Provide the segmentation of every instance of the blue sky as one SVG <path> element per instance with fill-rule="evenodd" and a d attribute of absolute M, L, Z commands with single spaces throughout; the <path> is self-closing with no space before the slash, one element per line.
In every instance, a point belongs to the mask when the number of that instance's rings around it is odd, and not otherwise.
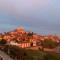
<path fill-rule="evenodd" d="M 12 29 L 16 29 L 15 28 L 20 26 L 24 26 L 26 30 L 27 29 L 32 30 L 32 31 L 35 32 L 42 34 L 56 34 L 60 35 L 60 0 L 0 0 L 0 32 L 9 31 Z"/>

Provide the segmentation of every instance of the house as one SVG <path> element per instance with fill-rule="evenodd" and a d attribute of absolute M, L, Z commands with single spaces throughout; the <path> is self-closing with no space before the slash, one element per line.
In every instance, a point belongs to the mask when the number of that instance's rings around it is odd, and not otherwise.
<path fill-rule="evenodd" d="M 17 45 L 22 48 L 26 48 L 31 47 L 31 44 L 28 42 L 24 42 Z"/>
<path fill-rule="evenodd" d="M 28 42 L 17 43 L 14 41 L 10 41 L 10 43 L 8 44 L 13 45 L 23 48 L 26 48 L 31 46 L 32 45 Z"/>

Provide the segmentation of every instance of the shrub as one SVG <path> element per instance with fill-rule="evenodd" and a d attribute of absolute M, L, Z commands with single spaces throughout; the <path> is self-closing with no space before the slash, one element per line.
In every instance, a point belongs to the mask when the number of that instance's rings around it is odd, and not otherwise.
<path fill-rule="evenodd" d="M 51 48 L 55 48 L 57 45 L 57 43 L 52 41 L 53 40 L 44 40 L 43 45 L 44 47 Z"/>

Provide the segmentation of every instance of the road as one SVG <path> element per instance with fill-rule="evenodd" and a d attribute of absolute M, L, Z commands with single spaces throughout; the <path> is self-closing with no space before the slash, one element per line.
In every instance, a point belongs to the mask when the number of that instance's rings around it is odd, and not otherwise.
<path fill-rule="evenodd" d="M 14 60 L 12 59 L 8 56 L 8 55 L 1 51 L 0 52 L 0 57 L 4 58 L 2 59 L 5 60 Z"/>

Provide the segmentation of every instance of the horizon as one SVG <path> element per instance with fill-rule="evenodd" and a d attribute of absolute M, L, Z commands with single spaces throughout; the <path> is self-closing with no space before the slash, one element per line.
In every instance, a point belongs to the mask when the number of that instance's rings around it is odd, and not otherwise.
<path fill-rule="evenodd" d="M 54 1 L 50 0 L 1 0 L 3 1 L 0 0 L 0 32 L 7 32 L 11 30 L 13 30 L 18 27 L 20 26 L 24 26 L 26 28 L 24 29 L 30 30 L 30 29 L 34 32 L 41 34 L 47 35 L 48 34 L 60 35 L 60 1 L 58 0 L 52 0 Z"/>
<path fill-rule="evenodd" d="M 35 32 L 30 29 L 26 29 L 26 28 L 22 26 L 18 26 L 17 28 L 12 29 L 8 31 L 0 32 L 0 33 L 4 34 L 4 32 L 14 32 L 14 29 L 15 31 L 18 27 L 19 28 L 23 27 L 25 32 L 32 32 L 37 34 L 38 35 L 46 36 L 50 35 L 55 36 L 60 36 L 60 35 L 56 34 L 44 34 Z"/>

